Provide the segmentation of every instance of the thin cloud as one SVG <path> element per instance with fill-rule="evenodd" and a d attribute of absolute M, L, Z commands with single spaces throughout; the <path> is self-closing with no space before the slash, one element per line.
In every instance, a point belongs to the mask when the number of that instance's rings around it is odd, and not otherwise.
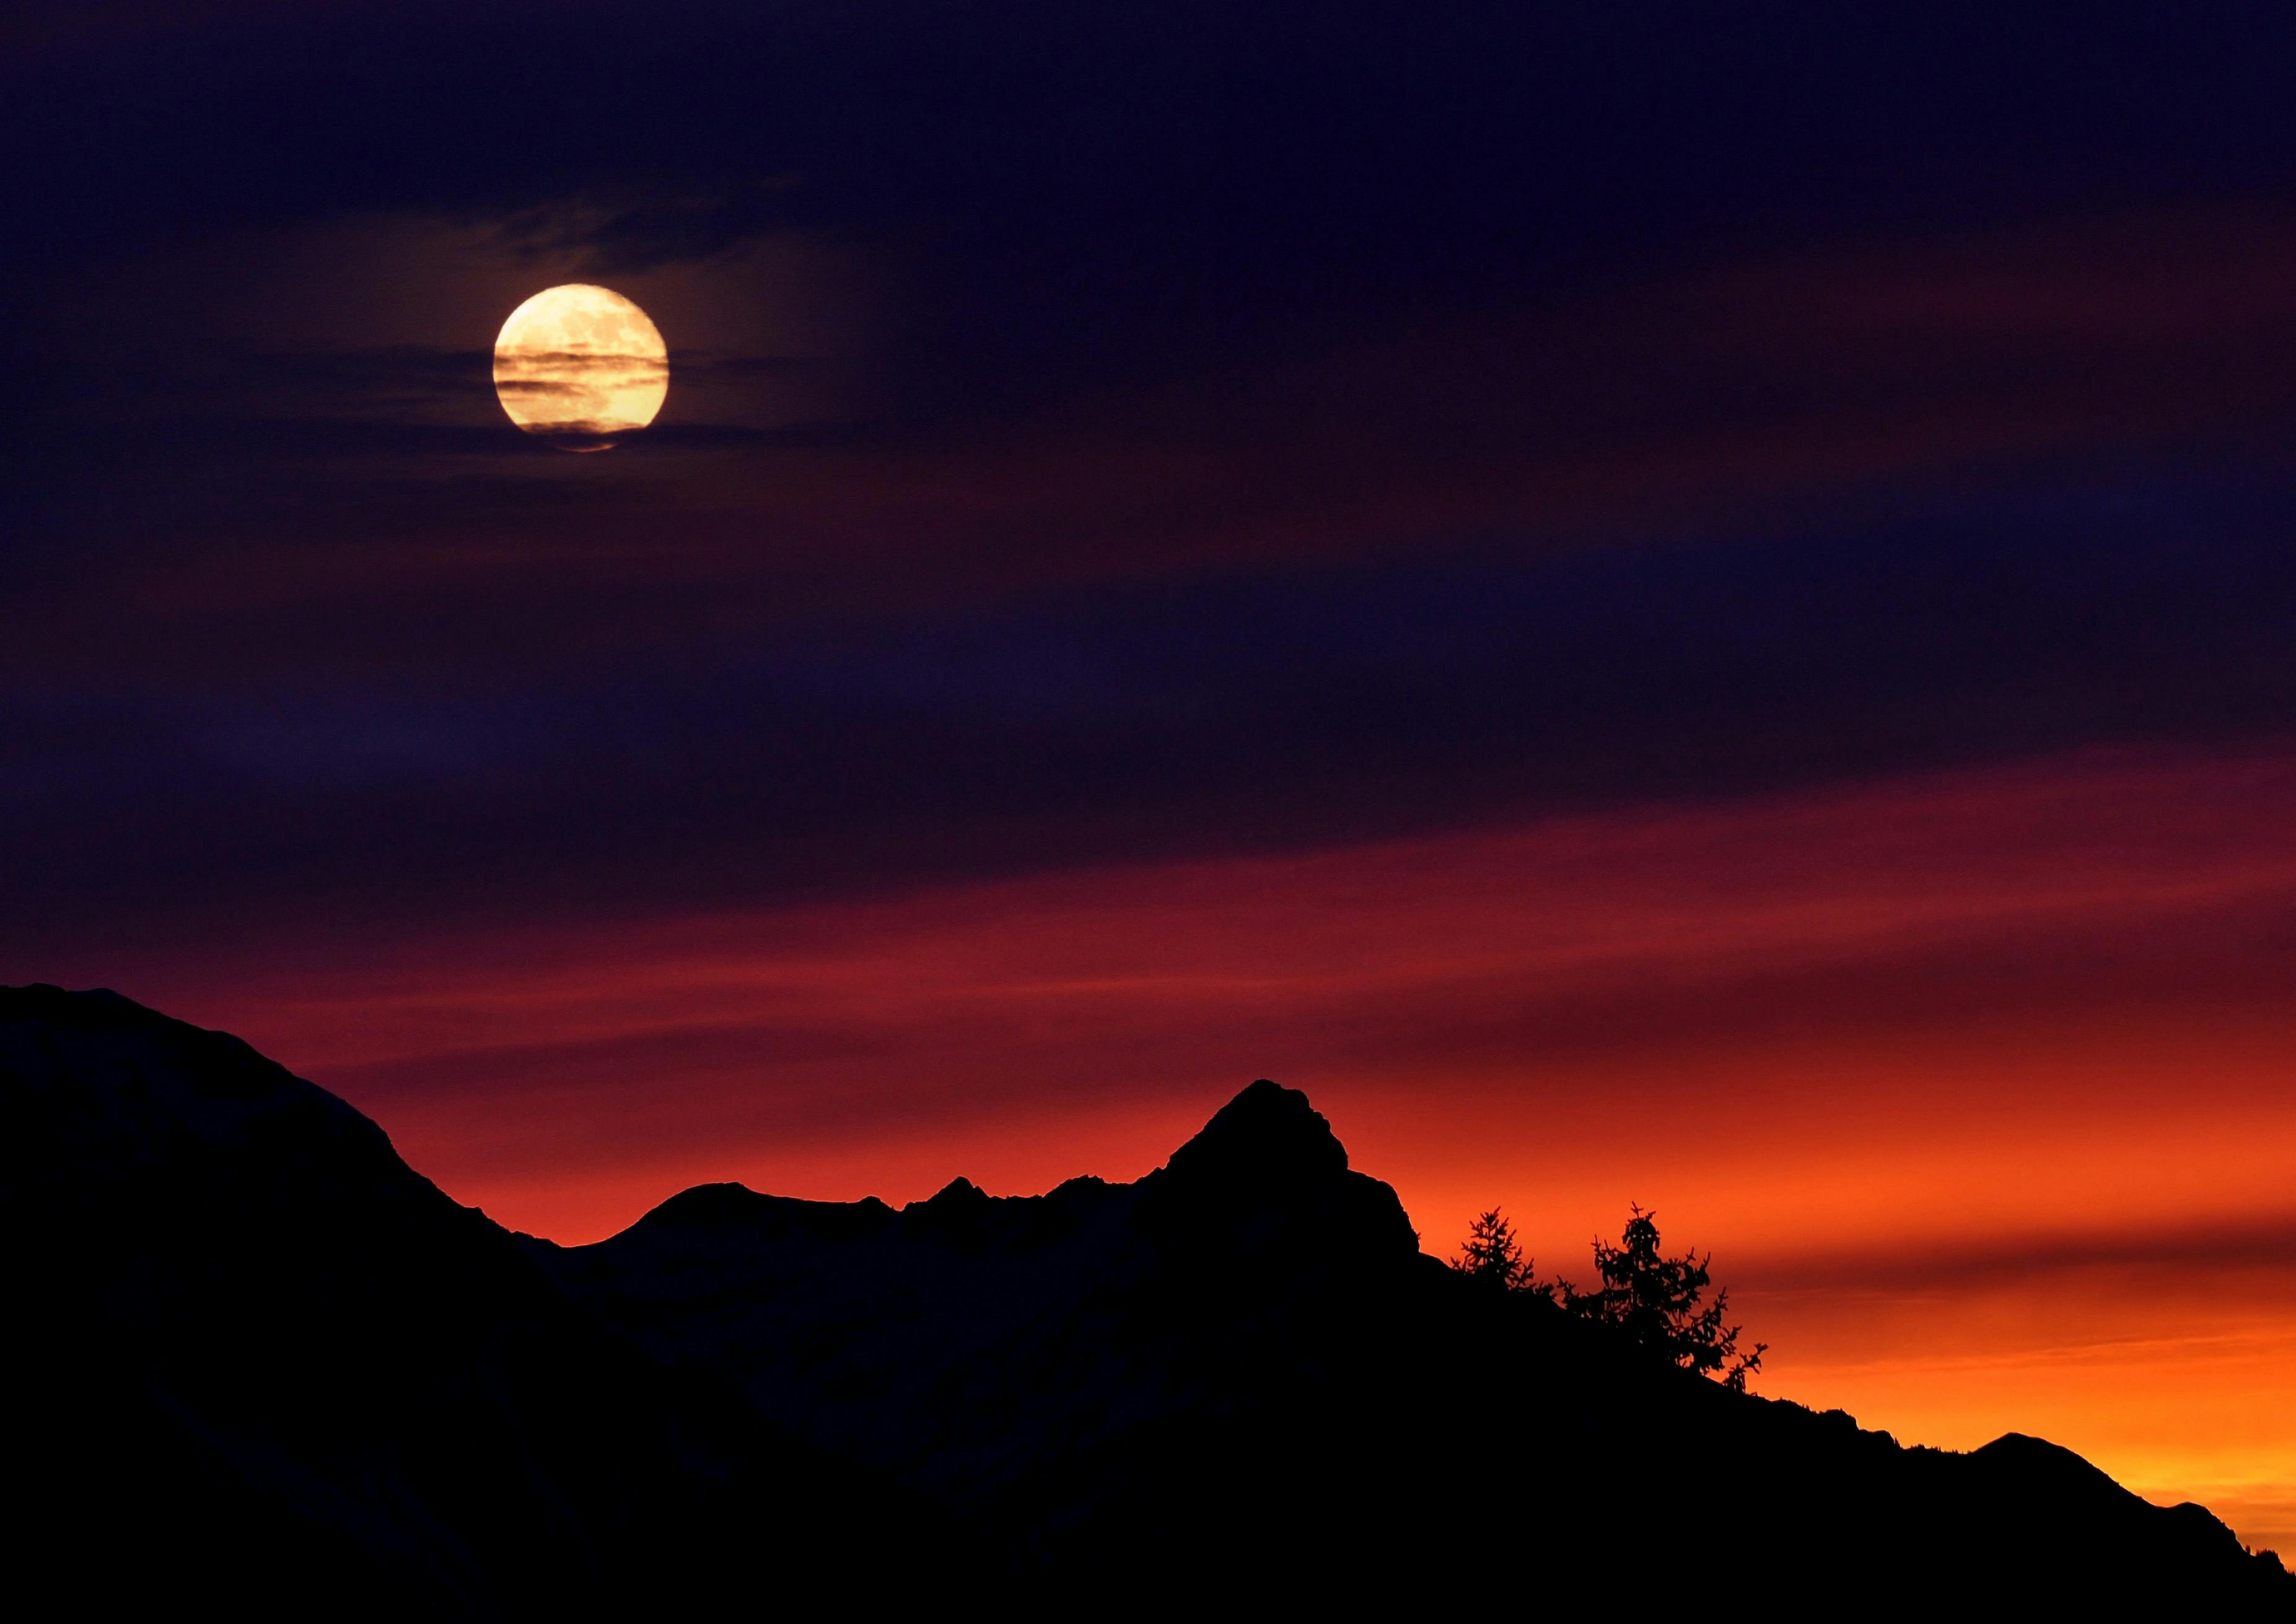
<path fill-rule="evenodd" d="M 2056 1277 L 2100 1271 L 2185 1274 L 2198 1277 L 2259 1272 L 2281 1276 L 2296 1292 L 2296 1212 L 2266 1212 L 2242 1221 L 2020 1235 L 1997 1243 L 1928 1247 L 1907 1245 L 1794 1257 L 1767 1257 L 1738 1271 L 1749 1285 L 1767 1293 L 1866 1291 L 1953 1295 L 2036 1284 Z"/>

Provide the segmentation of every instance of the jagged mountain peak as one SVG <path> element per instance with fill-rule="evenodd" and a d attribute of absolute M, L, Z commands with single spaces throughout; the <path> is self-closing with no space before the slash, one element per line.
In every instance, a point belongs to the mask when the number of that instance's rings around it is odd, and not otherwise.
<path fill-rule="evenodd" d="M 1349 1168 L 1345 1148 L 1304 1093 L 1262 1079 L 1242 1090 L 1141 1185 L 1144 1220 L 1167 1245 L 1259 1269 L 1283 1258 L 1283 1272 L 1387 1266 L 1418 1254 L 1418 1237 L 1392 1187 Z"/>
<path fill-rule="evenodd" d="M 1348 1171 L 1349 1155 L 1325 1118 L 1315 1109 L 1305 1093 L 1261 1078 L 1240 1092 L 1170 1157 L 1164 1171 L 1175 1179 L 1228 1183 L 1291 1182 Z"/>
<path fill-rule="evenodd" d="M 911 1204 L 912 1208 L 958 1209 L 981 1206 L 994 1199 L 968 1178 L 961 1175 L 951 1180 L 933 1196 L 922 1202 Z"/>

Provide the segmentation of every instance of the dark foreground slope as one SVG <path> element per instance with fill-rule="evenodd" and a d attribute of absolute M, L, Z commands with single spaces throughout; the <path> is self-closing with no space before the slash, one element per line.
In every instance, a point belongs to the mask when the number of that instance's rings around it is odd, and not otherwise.
<path fill-rule="evenodd" d="M 1643 1612 L 1671 1594 L 1870 1613 L 1915 1605 L 2159 1606 L 2177 1616 L 2296 1615 L 2296 1582 L 2197 1506 L 2152 1507 L 2064 1449 L 2013 1434 L 1969 1456 L 1902 1448 L 1842 1416 L 1733 1393 L 1680 1370 L 1647 1366 L 1602 1332 L 1526 1296 L 1485 1291 L 1424 1255 L 1391 1188 L 1358 1172 L 1305 1096 L 1260 1081 L 1238 1097 L 1162 1169 L 1131 1187 L 1078 1179 L 1040 1198 L 992 1199 L 964 1181 L 904 1210 L 775 1199 L 728 1184 L 690 1189 L 604 1244 L 565 1251 L 533 1244 L 574 1294 L 665 1363 L 726 1376 L 772 1420 L 961 1506 L 1052 1593 L 1167 1608 L 1242 1589 L 1290 1602 L 1421 1611 L 1512 1590 L 1526 1604 L 1575 1602 Z"/>
<path fill-rule="evenodd" d="M 0 1514 L 10 1593 L 51 1589 L 76 1616 L 223 1601 L 242 1614 L 332 1618 L 654 1616 L 770 1586 L 775 1595 L 895 1599 L 901 1587 L 869 1530 L 893 1518 L 925 1549 L 931 1523 L 904 1492 L 828 1461 L 727 1400 L 661 1369 L 573 1310 L 507 1233 L 409 1171 L 373 1122 L 231 1038 L 173 1023 L 113 994 L 0 989 L 0 1220 L 12 1244 L 4 1359 L 10 1511 Z"/>
<path fill-rule="evenodd" d="M 89 1604 L 234 1601 L 241 1612 L 554 1618 L 993 1603 L 1008 1612 L 1144 1612 L 1247 1602 L 1423 1613 L 1502 1597 L 1639 1613 L 1696 1595 L 1703 1610 L 1884 1613 L 1937 1604 L 2283 1619 L 2296 1608 L 2296 1581 L 2245 1553 L 2205 1511 L 2148 1506 L 2064 1450 L 2014 1437 L 1968 1456 L 1906 1449 L 1852 1424 L 1644 1366 L 1588 1327 L 1470 1284 L 1423 1255 L 1390 1188 L 1359 1174 L 1302 1095 L 1257 1083 L 1158 1172 L 1130 1187 L 1080 1179 L 1042 1198 L 993 1200 L 963 1182 L 909 1209 L 784 1202 L 726 1185 L 687 1191 L 614 1240 L 570 1252 L 508 1235 L 406 1170 L 371 1122 L 230 1039 L 171 1023 L 113 995 L 0 990 L 0 1213 L 16 1244 L 7 1369 L 12 1498 L 0 1555 L 16 1584 L 75 1585 Z"/>

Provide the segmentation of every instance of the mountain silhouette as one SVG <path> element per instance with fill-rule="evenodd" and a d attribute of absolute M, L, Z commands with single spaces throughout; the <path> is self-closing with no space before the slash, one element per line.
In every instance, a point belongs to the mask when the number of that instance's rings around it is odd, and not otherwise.
<path fill-rule="evenodd" d="M 1254 1082 L 1156 1171 L 1129 1185 L 1078 1177 L 1038 1197 L 991 1197 L 964 1179 L 908 1207 L 786 1200 L 725 1183 L 685 1190 L 606 1242 L 571 1249 L 508 1233 L 407 1170 L 373 1123 L 232 1039 L 172 1022 L 114 994 L 0 988 L 0 1212 L 20 1243 L 11 1366 L 19 1481 L 38 1489 L 8 1522 L 12 1572 L 102 1604 L 226 1600 L 247 1612 L 567 1618 L 797 1604 L 870 1611 L 963 1602 L 1026 1613 L 1250 1604 L 1422 1612 L 1497 1600 L 1638 1614 L 1660 1608 L 1875 1613 L 1948 1605 L 2279 1619 L 2296 1613 L 2296 1581 L 2198 1506 L 2153 1507 L 2067 1450 L 2014 1433 L 1969 1454 L 1905 1448 L 1841 1415 L 1725 1391 L 1528 1297 L 1480 1290 L 1424 1253 L 1392 1188 L 1360 1172 L 1303 1094 Z"/>
<path fill-rule="evenodd" d="M 505 1231 L 408 1170 L 373 1122 L 233 1039 L 166 1019 L 115 994 L 0 988 L 0 1221 L 15 1242 L 5 1365 L 12 1411 L 7 1567 L 14 1591 L 37 1578 L 74 1612 L 95 1616 L 199 1598 L 264 1616 L 505 1618 L 709 1604 L 771 1568 L 780 1587 L 896 1599 L 902 1590 L 856 1530 L 891 1514 L 931 1542 L 933 1508 L 772 1430 L 738 1402 L 656 1365 L 574 1310 Z"/>

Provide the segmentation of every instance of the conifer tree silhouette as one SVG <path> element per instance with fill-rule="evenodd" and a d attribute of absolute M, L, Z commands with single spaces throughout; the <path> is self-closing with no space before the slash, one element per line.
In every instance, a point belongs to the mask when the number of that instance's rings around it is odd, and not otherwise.
<path fill-rule="evenodd" d="M 1496 1207 L 1474 1218 L 1459 1257 L 1449 1264 L 1456 1271 L 1494 1289 L 1535 1294 L 1553 1302 L 1560 1283 L 1538 1281 L 1531 1259 L 1522 1253 L 1513 1227 Z"/>
<path fill-rule="evenodd" d="M 1704 1259 L 1690 1251 L 1672 1259 L 1662 1254 L 1655 1214 L 1633 1204 L 1620 1243 L 1613 1247 L 1597 1237 L 1593 1245 L 1601 1285 L 1585 1293 L 1562 1282 L 1562 1305 L 1580 1316 L 1618 1327 L 1632 1341 L 1684 1367 L 1718 1377 L 1733 1391 L 1744 1391 L 1748 1376 L 1759 1369 L 1767 1343 L 1756 1343 L 1750 1353 L 1737 1352 L 1742 1326 L 1726 1324 L 1727 1289 L 1718 1292 L 1710 1304 L 1700 1305 L 1710 1280 L 1710 1253 Z"/>

